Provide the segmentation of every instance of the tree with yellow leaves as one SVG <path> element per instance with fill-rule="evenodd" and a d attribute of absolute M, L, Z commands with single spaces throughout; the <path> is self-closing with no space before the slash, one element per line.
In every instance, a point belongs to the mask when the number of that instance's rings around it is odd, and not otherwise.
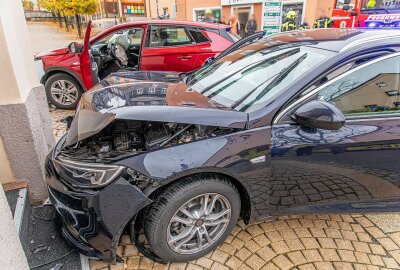
<path fill-rule="evenodd" d="M 34 5 L 32 1 L 28 0 L 22 0 L 22 2 L 24 10 L 31 10 L 29 11 L 33 10 Z"/>
<path fill-rule="evenodd" d="M 97 10 L 98 6 L 96 0 L 39 0 L 39 5 L 45 9 L 58 14 L 60 23 L 61 24 L 60 14 L 64 15 L 64 18 L 67 30 L 68 32 L 68 22 L 67 16 L 75 16 L 76 21 L 78 26 L 78 33 L 81 37 L 81 29 L 80 16 L 85 14 L 89 15 L 94 14 Z"/>

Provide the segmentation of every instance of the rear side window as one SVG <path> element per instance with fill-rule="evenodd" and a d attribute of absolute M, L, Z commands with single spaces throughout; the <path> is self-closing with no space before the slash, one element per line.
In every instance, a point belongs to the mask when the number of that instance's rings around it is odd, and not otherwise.
<path fill-rule="evenodd" d="M 152 26 L 150 32 L 150 39 L 147 47 L 165 47 L 178 46 L 192 44 L 192 40 L 184 27 L 178 26 Z"/>
<path fill-rule="evenodd" d="M 390 113 L 400 113 L 400 56 L 394 56 L 371 64 L 351 73 L 321 89 L 318 95 L 318 99 L 331 103 L 341 110 L 347 116 L 372 115 Z"/>
<path fill-rule="evenodd" d="M 191 35 L 196 43 L 202 43 L 209 42 L 208 38 L 198 29 L 196 28 L 188 28 L 189 31 Z"/>

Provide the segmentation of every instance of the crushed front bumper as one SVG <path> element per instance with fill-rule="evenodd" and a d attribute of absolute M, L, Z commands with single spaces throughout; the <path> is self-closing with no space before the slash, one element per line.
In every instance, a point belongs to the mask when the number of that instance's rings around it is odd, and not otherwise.
<path fill-rule="evenodd" d="M 66 241 L 81 253 L 90 257 L 95 257 L 110 262 L 115 263 L 116 259 L 116 249 L 119 239 L 124 228 L 135 215 L 143 208 L 152 201 L 140 191 L 140 189 L 134 186 L 121 177 L 103 189 L 97 191 L 87 190 L 74 191 L 67 187 L 59 177 L 51 159 L 51 154 L 46 161 L 47 180 L 50 199 L 54 206 L 56 211 L 56 220 L 59 222 L 62 235 Z"/>

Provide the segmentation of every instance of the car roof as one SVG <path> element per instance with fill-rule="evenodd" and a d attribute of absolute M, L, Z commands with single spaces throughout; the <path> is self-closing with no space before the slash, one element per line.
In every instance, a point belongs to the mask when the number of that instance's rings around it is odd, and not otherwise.
<path fill-rule="evenodd" d="M 199 22 L 191 21 L 168 20 L 144 20 L 146 21 L 141 21 L 129 22 L 117 25 L 118 26 L 123 28 L 131 26 L 140 25 L 146 25 L 150 24 L 165 25 L 165 24 L 172 25 L 170 24 L 177 25 L 182 25 L 199 27 L 206 28 L 215 28 L 213 29 L 226 28 L 231 27 L 231 26 L 223 24 L 215 23 Z"/>
<path fill-rule="evenodd" d="M 94 42 L 98 40 L 100 38 L 106 35 L 115 31 L 117 31 L 124 28 L 133 27 L 143 25 L 147 25 L 151 24 L 158 25 L 180 25 L 197 27 L 201 28 L 222 29 L 231 28 L 231 26 L 223 24 L 215 23 L 199 22 L 189 21 L 167 20 L 144 20 L 142 21 L 137 21 L 124 23 L 115 25 L 100 32 L 94 35 L 90 38 L 90 42 Z"/>
<path fill-rule="evenodd" d="M 385 44 L 390 39 L 400 45 L 400 30 L 384 29 L 373 29 L 355 28 L 345 29 L 333 28 L 331 29 L 313 29 L 302 31 L 294 31 L 277 34 L 265 39 L 258 41 L 259 42 L 264 42 L 277 41 L 285 43 L 304 43 L 310 46 L 335 52 L 342 52 L 356 47 L 360 45 L 369 44 L 373 47 Z"/>

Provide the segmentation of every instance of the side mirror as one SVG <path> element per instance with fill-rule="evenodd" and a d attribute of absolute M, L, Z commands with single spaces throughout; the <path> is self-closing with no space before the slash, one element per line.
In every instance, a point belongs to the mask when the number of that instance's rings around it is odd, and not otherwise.
<path fill-rule="evenodd" d="M 292 120 L 299 124 L 307 127 L 328 130 L 339 130 L 345 123 L 345 118 L 341 111 L 334 106 L 326 102 L 320 101 L 312 101 L 303 105 L 297 109 L 295 113 L 291 116 Z"/>
<path fill-rule="evenodd" d="M 83 47 L 81 43 L 77 42 L 71 42 L 68 46 L 68 51 L 71 53 L 79 53 L 81 52 Z"/>

